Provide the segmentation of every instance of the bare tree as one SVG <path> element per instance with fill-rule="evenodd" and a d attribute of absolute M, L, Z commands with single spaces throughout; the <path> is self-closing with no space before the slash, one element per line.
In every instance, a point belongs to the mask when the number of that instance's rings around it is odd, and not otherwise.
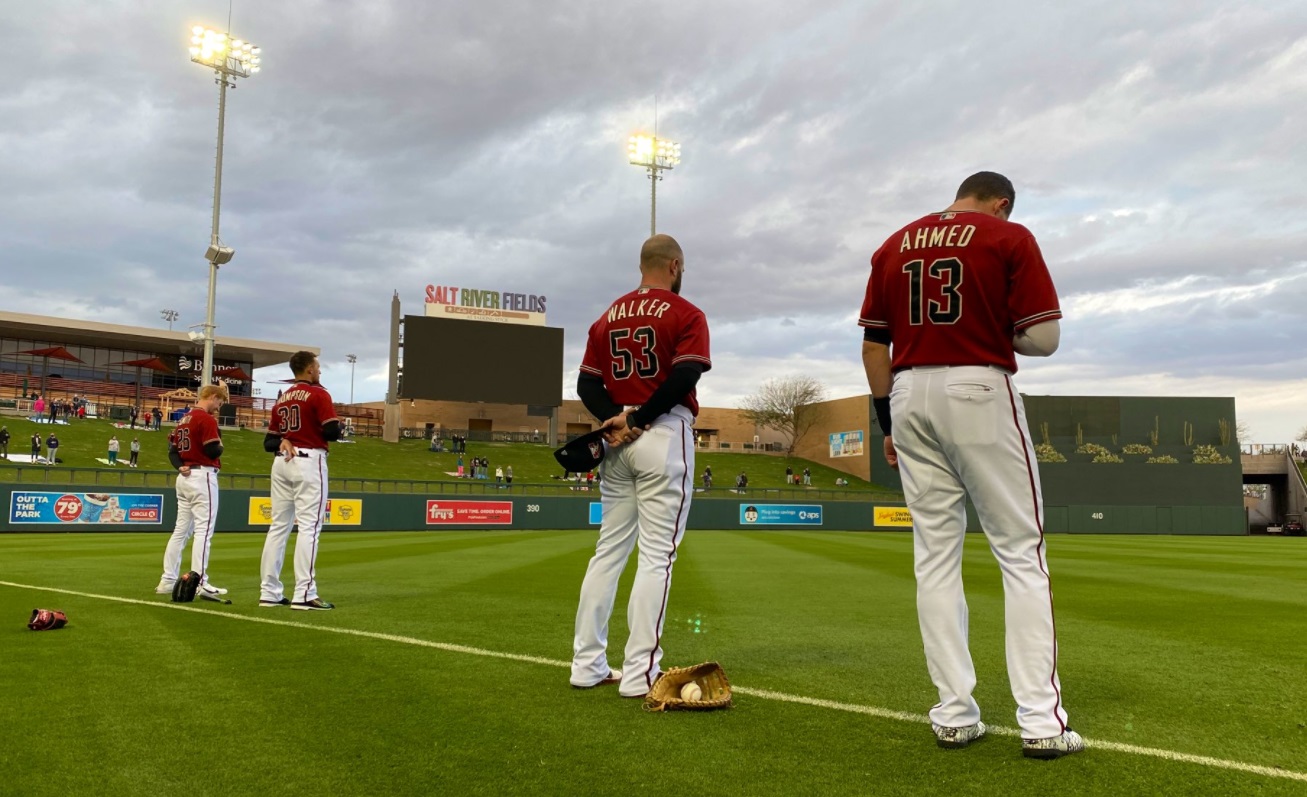
<path fill-rule="evenodd" d="M 1296 441 L 1303 442 L 1307 442 L 1307 425 L 1301 430 L 1300 430 L 1295 438 Z"/>
<path fill-rule="evenodd" d="M 1252 433 L 1249 424 L 1243 420 L 1238 420 L 1235 429 L 1235 442 L 1239 444 L 1243 444 L 1252 442 Z"/>
<path fill-rule="evenodd" d="M 787 436 L 789 440 L 787 455 L 792 456 L 795 449 L 808 432 L 822 420 L 823 412 L 816 405 L 826 399 L 827 391 L 823 384 L 814 378 L 806 376 L 788 376 L 771 379 L 763 383 L 755 393 L 745 398 L 742 404 L 742 414 L 756 425 L 775 430 Z"/>

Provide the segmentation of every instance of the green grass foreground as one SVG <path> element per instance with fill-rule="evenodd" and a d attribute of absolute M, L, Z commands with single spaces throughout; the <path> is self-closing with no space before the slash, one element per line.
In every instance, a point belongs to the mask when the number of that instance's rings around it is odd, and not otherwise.
<path fill-rule="evenodd" d="M 105 468 L 96 458 L 107 458 L 108 439 L 116 434 L 121 444 L 118 468 L 125 468 L 133 435 L 141 441 L 140 466 L 141 470 L 170 471 L 167 455 L 168 426 L 157 432 L 116 428 L 110 421 L 85 420 L 63 425 L 36 424 L 24 418 L 0 417 L 12 436 L 10 454 L 29 454 L 31 434 L 40 432 L 43 442 L 53 429 L 60 441 L 59 456 L 65 468 Z M 427 440 L 403 440 L 393 445 L 376 438 L 355 438 L 355 442 L 333 445 L 329 469 L 333 478 L 436 481 L 456 481 L 458 454 L 429 452 Z M 733 488 L 737 474 L 746 471 L 751 488 L 784 488 L 784 471 L 788 464 L 799 475 L 806 466 L 813 471 L 813 488 L 833 489 L 837 476 L 851 480 L 849 491 L 873 489 L 871 483 L 808 460 L 760 454 L 696 452 L 696 486 L 702 485 L 699 478 L 707 465 L 713 468 L 715 489 Z M 489 458 L 492 481 L 495 468 L 513 466 L 515 484 L 554 482 L 563 472 L 552 456 L 553 447 L 541 444 L 485 443 L 470 441 L 463 462 L 470 467 L 471 456 Z M 264 431 L 224 430 L 223 473 L 268 475 L 271 458 L 263 450 Z M 5 481 L 4 468 L 10 464 L 0 459 L 0 481 Z"/>
<path fill-rule="evenodd" d="M 224 533 L 214 541 L 211 573 L 236 604 L 179 611 L 155 594 L 164 534 L 0 534 L 0 580 L 146 600 L 156 608 L 0 585 L 0 792 L 11 794 L 580 794 L 1302 795 L 1304 783 L 1102 750 L 1051 763 L 1023 760 L 1016 739 L 993 736 L 964 751 L 940 751 L 925 725 L 745 696 L 729 712 L 652 715 L 610 689 L 569 689 L 566 668 L 324 632 L 317 628 L 357 629 L 563 661 L 570 658 L 573 615 L 594 532 L 327 533 L 317 568 L 323 596 L 340 607 L 328 614 L 255 607 L 260 534 Z M 1064 691 L 1073 726 L 1087 737 L 1307 772 L 1307 634 L 1307 547 L 1298 539 L 1076 536 L 1050 538 Z M 902 533 L 690 532 L 676 566 L 665 636 L 666 666 L 718 659 L 736 685 L 923 714 L 933 702 L 915 617 L 910 536 Z M 966 573 L 980 702 L 990 723 L 1016 725 L 1004 668 L 1001 581 L 983 538 L 966 540 Z M 69 628 L 32 634 L 23 625 L 35 606 L 67 611 Z M 628 571 L 613 622 L 610 661 L 620 663 Z M 217 615 L 275 618 L 296 626 L 259 625 Z"/>

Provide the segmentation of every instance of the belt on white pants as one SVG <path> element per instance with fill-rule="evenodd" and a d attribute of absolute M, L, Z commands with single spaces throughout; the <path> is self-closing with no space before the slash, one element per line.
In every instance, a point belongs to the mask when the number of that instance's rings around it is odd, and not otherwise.
<path fill-rule="evenodd" d="M 898 370 L 909 370 L 915 372 L 940 372 L 957 368 L 983 368 L 996 371 L 1006 375 L 1011 376 L 1012 372 L 1005 368 L 991 364 L 972 364 L 970 365 L 942 365 L 914 366 Z"/>

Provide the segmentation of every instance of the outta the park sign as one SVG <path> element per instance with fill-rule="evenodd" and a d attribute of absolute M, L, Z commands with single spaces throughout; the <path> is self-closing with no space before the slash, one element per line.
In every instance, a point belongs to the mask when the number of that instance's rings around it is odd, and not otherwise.
<path fill-rule="evenodd" d="M 545 326 L 546 296 L 539 295 L 428 284 L 425 290 L 425 316 L 451 319 L 470 320 Z"/>

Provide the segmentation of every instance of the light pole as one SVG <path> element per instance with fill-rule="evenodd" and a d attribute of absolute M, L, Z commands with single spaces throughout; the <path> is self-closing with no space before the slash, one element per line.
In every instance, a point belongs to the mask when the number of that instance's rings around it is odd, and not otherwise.
<path fill-rule="evenodd" d="M 162 318 L 168 322 L 170 331 L 172 330 L 173 324 L 179 317 L 178 311 L 170 309 L 163 309 L 161 313 Z"/>
<path fill-rule="evenodd" d="M 636 135 L 629 138 L 628 145 L 629 163 L 647 169 L 651 185 L 651 235 L 656 234 L 656 183 L 662 179 L 661 171 L 671 171 L 680 161 L 680 143 L 660 139 L 655 136 Z"/>
<path fill-rule="evenodd" d="M 220 245 L 219 223 L 226 95 L 228 87 L 235 88 L 236 78 L 245 78 L 261 70 L 261 49 L 246 41 L 229 38 L 227 34 L 196 25 L 192 30 L 190 53 L 192 61 L 213 70 L 216 82 L 219 86 L 218 128 L 212 213 L 211 241 L 205 256 L 209 266 L 209 274 L 206 317 L 204 325 L 204 357 L 201 385 L 212 383 L 215 336 L 214 314 L 217 271 L 219 266 L 230 261 L 234 253 L 234 249 Z"/>
<path fill-rule="evenodd" d="M 353 354 L 347 354 L 347 360 L 351 367 L 350 399 L 350 404 L 354 404 L 354 379 L 355 365 L 357 361 L 357 356 Z"/>

